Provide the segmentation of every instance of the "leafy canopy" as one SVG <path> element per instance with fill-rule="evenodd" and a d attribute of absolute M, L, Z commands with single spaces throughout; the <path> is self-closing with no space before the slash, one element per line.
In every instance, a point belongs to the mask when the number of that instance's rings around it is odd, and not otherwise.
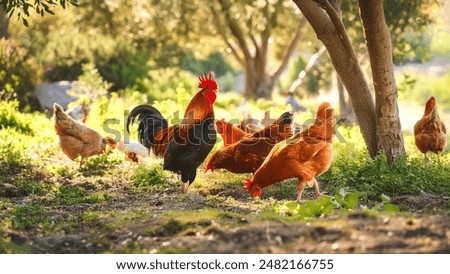
<path fill-rule="evenodd" d="M 22 19 L 24 25 L 28 26 L 28 22 L 24 16 L 30 16 L 32 10 L 44 17 L 45 13 L 54 15 L 53 8 L 59 4 L 63 8 L 67 8 L 65 7 L 71 5 L 78 6 L 78 0 L 35 0 L 31 3 L 29 3 L 33 1 L 24 0 L 20 1 L 10 0 L 0 0 L 0 7 L 11 17 L 16 12 L 19 20 Z"/>

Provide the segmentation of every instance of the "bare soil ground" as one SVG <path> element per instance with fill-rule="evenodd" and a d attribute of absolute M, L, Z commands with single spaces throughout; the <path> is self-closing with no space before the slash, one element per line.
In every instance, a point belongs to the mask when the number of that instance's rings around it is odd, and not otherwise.
<path fill-rule="evenodd" d="M 88 210 L 98 212 L 115 212 L 116 214 L 103 216 L 89 223 L 81 221 L 70 231 L 43 236 L 35 231 L 25 232 L 11 232 L 9 236 L 17 245 L 30 244 L 32 253 L 234 253 L 450 253 L 450 219 L 447 213 L 433 209 L 449 202 L 447 198 L 428 195 L 398 197 L 396 202 L 410 209 L 412 213 L 388 215 L 358 211 L 342 216 L 335 215 L 311 221 L 274 220 L 260 217 L 261 213 L 258 208 L 259 202 L 248 198 L 240 188 L 216 189 L 219 195 L 227 195 L 236 202 L 226 202 L 212 203 L 206 193 L 197 193 L 193 191 L 188 195 L 183 195 L 179 190 L 167 189 L 152 193 L 129 193 L 125 187 L 117 190 L 121 193 L 109 202 L 98 205 L 80 204 L 73 206 L 62 206 L 52 213 L 55 222 L 63 222 L 78 217 Z M 171 215 L 166 212 L 176 212 Z"/>

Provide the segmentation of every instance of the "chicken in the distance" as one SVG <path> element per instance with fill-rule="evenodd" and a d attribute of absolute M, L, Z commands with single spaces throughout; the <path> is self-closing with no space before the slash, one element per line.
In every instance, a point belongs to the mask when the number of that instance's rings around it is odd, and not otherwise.
<path fill-rule="evenodd" d="M 415 143 L 417 147 L 424 155 L 427 165 L 429 162 L 427 155 L 428 152 L 432 152 L 439 155 L 445 150 L 447 146 L 447 142 L 446 129 L 445 124 L 441 120 L 439 116 L 436 103 L 436 99 L 432 97 L 426 102 L 425 111 L 423 117 L 415 124 L 414 129 Z"/>
<path fill-rule="evenodd" d="M 189 185 L 193 183 L 196 177 L 197 168 L 204 161 L 216 142 L 216 131 L 214 125 L 214 112 L 213 105 L 216 99 L 218 88 L 217 84 L 210 73 L 207 75 L 202 75 L 198 86 L 200 89 L 191 100 L 186 108 L 182 122 L 179 124 L 169 126 L 169 123 L 155 107 L 148 105 L 141 105 L 134 108 L 130 113 L 127 120 L 127 130 L 129 133 L 129 126 L 137 119 L 139 120 L 138 131 L 138 136 L 139 142 L 152 151 L 157 156 L 163 157 L 164 161 L 163 168 L 170 171 L 181 174 L 181 179 L 184 191 L 188 190 Z"/>
<path fill-rule="evenodd" d="M 281 142 L 275 145 L 259 168 L 254 174 L 253 179 L 246 179 L 245 186 L 249 193 L 253 196 L 260 196 L 263 188 L 290 178 L 298 178 L 298 192 L 297 201 L 300 202 L 305 185 L 314 186 L 317 196 L 320 195 L 319 185 L 316 179 L 319 176 L 330 167 L 332 158 L 331 144 L 333 139 L 335 123 L 334 111 L 329 103 L 325 102 L 320 104 L 317 111 L 315 123 L 308 126 L 307 129 L 284 142 Z"/>

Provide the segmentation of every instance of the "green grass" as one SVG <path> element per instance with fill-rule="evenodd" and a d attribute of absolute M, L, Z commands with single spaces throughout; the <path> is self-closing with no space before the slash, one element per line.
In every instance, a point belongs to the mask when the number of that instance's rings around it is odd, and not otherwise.
<path fill-rule="evenodd" d="M 252 174 L 233 174 L 226 171 L 204 172 L 203 164 L 198 170 L 196 181 L 190 186 L 188 194 L 182 194 L 178 175 L 162 170 L 162 160 L 151 157 L 137 164 L 126 161 L 121 153 L 115 152 L 89 158 L 81 169 L 60 151 L 51 118 L 43 114 L 17 113 L 15 103 L 5 103 L 6 111 L 0 111 L 0 115 L 11 117 L 7 125 L 0 129 L 0 234 L 0 253 L 14 253 L 31 252 L 27 245 L 19 246 L 10 239 L 9 232 L 31 236 L 41 235 L 78 234 L 89 235 L 91 242 L 113 252 L 152 252 L 138 242 L 130 242 L 118 247 L 112 244 L 113 239 L 125 231 L 137 229 L 146 237 L 190 236 L 207 233 L 210 228 L 233 229 L 255 222 L 263 222 L 269 220 L 280 222 L 298 222 L 320 220 L 328 216 L 345 214 L 359 210 L 374 212 L 396 211 L 398 205 L 393 205 L 387 197 L 393 198 L 407 194 L 418 195 L 422 192 L 443 196 L 450 192 L 450 153 L 444 153 L 440 162 L 433 155 L 431 165 L 426 165 L 421 154 L 415 148 L 413 135 L 405 134 L 406 155 L 393 165 L 388 165 L 382 156 L 372 160 L 368 157 L 363 140 L 358 128 L 341 127 L 333 145 L 333 162 L 329 170 L 318 178 L 321 188 L 328 196 L 314 200 L 309 188 L 304 192 L 305 204 L 299 205 L 294 201 L 297 196 L 297 183 L 295 179 L 287 180 L 264 189 L 261 199 L 252 199 L 244 188 L 244 181 Z M 107 135 L 113 133 L 104 131 L 102 124 L 105 120 L 114 118 L 120 121 L 112 127 L 123 137 L 124 111 L 141 102 L 142 97 L 123 98 L 115 94 L 109 99 L 101 98 L 93 103 L 88 125 Z M 227 94 L 225 103 L 217 105 L 216 118 L 229 117 L 240 113 L 230 113 L 228 106 L 237 104 L 238 94 Z M 179 91 L 178 98 L 172 98 L 166 109 L 184 109 L 183 103 L 186 99 Z M 262 116 L 263 111 L 259 107 L 267 108 L 267 101 L 249 102 L 249 109 Z M 190 253 L 187 249 L 170 247 L 155 250 L 160 253 Z M 270 110 L 275 114 L 281 114 L 286 108 L 282 105 L 277 105 Z M 303 121 L 313 117 L 313 113 L 303 113 L 295 118 Z M 219 140 L 215 149 L 223 145 Z M 99 235 L 110 237 L 100 239 Z"/>
<path fill-rule="evenodd" d="M 174 185 L 171 179 L 172 174 L 167 171 L 163 171 L 162 164 L 159 160 L 155 163 L 149 164 L 142 164 L 138 165 L 134 172 L 132 188 L 135 191 L 151 191 L 160 190 L 169 187 L 173 187 Z"/>

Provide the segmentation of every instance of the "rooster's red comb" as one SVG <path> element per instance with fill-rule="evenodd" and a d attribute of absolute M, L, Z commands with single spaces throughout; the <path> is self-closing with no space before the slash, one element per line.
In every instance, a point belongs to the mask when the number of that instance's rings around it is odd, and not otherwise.
<path fill-rule="evenodd" d="M 199 88 L 204 89 L 202 88 L 207 88 L 211 90 L 217 90 L 218 88 L 216 81 L 213 78 L 211 72 L 210 72 L 207 74 L 201 75 L 199 78 L 200 82 L 198 86 Z"/>

